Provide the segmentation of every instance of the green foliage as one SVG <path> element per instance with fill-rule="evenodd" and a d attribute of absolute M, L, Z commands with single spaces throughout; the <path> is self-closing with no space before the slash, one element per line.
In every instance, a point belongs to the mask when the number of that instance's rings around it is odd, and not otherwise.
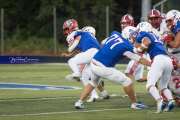
<path fill-rule="evenodd" d="M 141 0 L 129 0 L 125 1 L 119 0 L 5 0 L 0 0 L 0 8 L 4 8 L 4 28 L 5 38 L 9 43 L 5 45 L 9 50 L 17 48 L 20 45 L 17 43 L 24 43 L 27 44 L 25 48 L 26 49 L 37 49 L 37 42 L 40 48 L 44 49 L 43 46 L 47 46 L 44 48 L 52 49 L 52 43 L 47 41 L 53 38 L 53 8 L 56 8 L 57 24 L 57 34 L 58 42 L 65 44 L 64 37 L 62 31 L 62 26 L 64 21 L 70 18 L 74 18 L 78 21 L 80 28 L 86 25 L 90 25 L 96 28 L 97 33 L 97 37 L 100 41 L 106 37 L 106 7 L 109 6 L 109 33 L 113 30 L 120 30 L 119 21 L 122 15 L 127 13 L 131 13 L 134 17 L 137 24 L 140 19 L 141 11 Z M 179 0 L 169 0 L 165 6 L 166 11 L 173 8 L 179 9 Z M 160 1 L 158 0 L 152 0 L 152 5 Z M 44 45 L 43 41 L 48 44 L 49 45 Z M 37 40 L 39 39 L 45 39 L 47 40 Z M 30 40 L 35 38 L 36 40 Z M 28 41 L 27 43 L 24 41 Z M 29 48 L 27 47 L 29 44 Z"/>

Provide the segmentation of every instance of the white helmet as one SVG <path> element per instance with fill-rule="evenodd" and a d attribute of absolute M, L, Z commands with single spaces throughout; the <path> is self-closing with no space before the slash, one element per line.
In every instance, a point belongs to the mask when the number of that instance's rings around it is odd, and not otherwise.
<path fill-rule="evenodd" d="M 122 37 L 129 40 L 132 44 L 133 42 L 134 41 L 130 38 L 133 36 L 136 34 L 137 34 L 137 28 L 132 26 L 128 26 L 124 28 L 122 32 Z"/>
<path fill-rule="evenodd" d="M 170 10 L 166 15 L 166 20 L 170 20 L 179 19 L 180 17 L 180 12 L 177 10 Z"/>
<path fill-rule="evenodd" d="M 176 24 L 179 19 L 180 21 L 180 12 L 177 10 L 170 10 L 166 15 L 165 21 L 166 19 L 167 27 L 170 29 L 172 29 L 175 24 Z M 168 22 L 168 21 L 172 21 L 173 22 Z"/>
<path fill-rule="evenodd" d="M 153 28 L 151 24 L 147 22 L 141 22 L 137 25 L 136 29 L 137 28 L 139 32 L 143 31 L 148 32 L 152 32 L 152 28 Z"/>
<path fill-rule="evenodd" d="M 94 27 L 90 26 L 86 26 L 82 28 L 82 31 L 89 32 L 94 36 L 96 35 L 96 31 Z"/>

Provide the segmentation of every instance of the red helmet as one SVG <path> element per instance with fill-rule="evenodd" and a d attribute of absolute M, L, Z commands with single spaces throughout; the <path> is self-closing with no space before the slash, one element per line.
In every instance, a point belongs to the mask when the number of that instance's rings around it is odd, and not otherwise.
<path fill-rule="evenodd" d="M 159 28 L 162 21 L 162 17 L 160 11 L 155 9 L 152 9 L 148 14 L 148 18 L 149 22 L 154 28 L 158 29 Z"/>
<path fill-rule="evenodd" d="M 70 20 L 66 20 L 63 25 L 63 34 L 66 36 L 72 32 L 73 31 L 79 29 L 78 26 L 78 22 L 74 19 L 68 19 Z"/>
<path fill-rule="evenodd" d="M 134 26 L 134 18 L 129 14 L 125 14 L 121 19 L 120 23 L 121 27 L 121 29 L 123 29 L 128 26 Z"/>

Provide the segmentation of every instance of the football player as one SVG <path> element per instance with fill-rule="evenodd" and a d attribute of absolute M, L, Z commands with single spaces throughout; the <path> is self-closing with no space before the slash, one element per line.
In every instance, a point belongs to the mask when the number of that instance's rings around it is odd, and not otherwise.
<path fill-rule="evenodd" d="M 89 70 L 87 66 L 90 62 L 93 57 L 98 50 L 99 50 L 100 46 L 96 38 L 89 32 L 85 32 L 81 30 L 79 30 L 77 21 L 73 19 L 69 19 L 64 22 L 63 27 L 64 35 L 67 36 L 66 40 L 69 46 L 68 51 L 71 52 L 75 50 L 81 51 L 73 57 L 68 60 L 68 64 L 73 72 L 70 77 L 74 78 L 75 79 L 81 79 L 81 80 L 85 87 L 87 84 L 87 80 L 88 82 L 91 77 L 91 73 L 87 71 Z M 104 98 L 108 98 L 108 94 L 106 90 L 102 87 L 98 89 L 100 90 L 102 95 Z M 97 94 L 95 90 L 92 93 L 92 98 L 95 99 L 96 99 L 98 95 Z M 81 66 L 82 69 L 79 69 L 79 66 Z M 95 29 L 94 30 L 95 32 Z"/>
<path fill-rule="evenodd" d="M 174 48 L 172 52 L 172 54 L 174 54 L 179 60 L 180 58 L 180 12 L 176 10 L 170 10 L 166 15 L 166 21 L 168 29 L 174 34 L 174 40 L 165 41 L 169 46 L 170 48 Z"/>
<path fill-rule="evenodd" d="M 151 63 L 145 59 L 138 55 L 133 53 L 133 45 L 126 39 L 124 39 L 120 33 L 116 31 L 113 31 L 109 37 L 107 39 L 103 47 L 96 53 L 91 62 L 91 66 L 90 64 L 91 69 L 94 74 L 94 79 L 91 81 L 89 83 L 85 88 L 82 93 L 79 100 L 75 103 L 75 108 L 80 109 L 84 108 L 84 101 L 89 94 L 94 88 L 97 84 L 99 80 L 99 77 L 105 78 L 111 81 L 122 85 L 125 92 L 129 97 L 131 101 L 131 108 L 134 109 L 142 109 L 146 107 L 145 105 L 137 103 L 136 97 L 134 92 L 132 80 L 129 78 L 123 73 L 118 70 L 114 67 L 118 62 L 121 59 L 125 56 L 126 56 L 131 59 L 133 59 L 147 65 L 150 65 Z"/>
<path fill-rule="evenodd" d="M 171 73 L 173 69 L 173 66 L 171 58 L 168 55 L 164 46 L 162 42 L 152 31 L 153 30 L 149 28 L 151 27 L 146 27 L 148 23 L 146 22 L 142 22 L 138 24 L 137 28 L 139 32 L 138 33 L 136 37 L 133 38 L 136 40 L 136 52 L 141 52 L 139 53 L 145 52 L 149 53 L 152 63 L 149 71 L 147 77 L 147 82 L 146 87 L 148 91 L 156 101 L 157 103 L 157 113 L 158 113 L 162 112 L 165 108 L 166 106 L 159 92 L 160 90 L 168 100 L 167 107 L 167 111 L 171 111 L 174 107 L 174 100 L 171 92 L 168 88 L 168 83 L 171 77 Z M 155 86 L 158 81 L 159 79 L 159 89 Z"/>
<path fill-rule="evenodd" d="M 158 31 L 161 36 L 165 31 L 169 31 L 168 30 L 166 26 L 165 19 L 163 15 L 164 14 L 161 14 L 159 10 L 155 9 L 151 9 L 148 14 L 148 21 L 152 26 L 154 28 Z"/>
<path fill-rule="evenodd" d="M 177 10 L 170 10 L 166 15 L 166 20 L 167 26 L 171 33 L 166 35 L 164 39 L 165 43 L 168 45 L 168 49 L 172 56 L 173 56 L 178 60 L 180 60 L 180 12 Z M 179 107 L 180 103 L 180 92 L 178 92 L 180 88 L 179 89 L 180 81 L 180 68 L 178 69 L 177 67 L 177 69 L 173 71 L 172 75 L 172 79 L 170 81 L 169 86 L 172 91 L 174 94 L 176 102 Z M 180 62 L 179 63 L 180 65 Z"/>
<path fill-rule="evenodd" d="M 132 15 L 128 14 L 124 14 L 126 15 L 123 15 L 120 21 L 120 26 L 122 31 L 125 27 L 130 26 L 134 26 L 134 17 L 133 19 Z"/>
<path fill-rule="evenodd" d="M 146 77 L 144 77 L 144 65 L 140 64 L 136 61 L 132 60 L 130 60 L 125 70 L 125 74 L 132 79 L 133 79 L 139 82 L 143 82 L 146 81 Z M 128 14 L 126 14 L 122 16 L 120 23 L 121 30 L 123 31 L 124 29 L 125 28 L 129 26 L 134 26 L 134 17 L 133 19 L 132 15 Z M 145 55 L 144 56 L 145 58 Z"/>

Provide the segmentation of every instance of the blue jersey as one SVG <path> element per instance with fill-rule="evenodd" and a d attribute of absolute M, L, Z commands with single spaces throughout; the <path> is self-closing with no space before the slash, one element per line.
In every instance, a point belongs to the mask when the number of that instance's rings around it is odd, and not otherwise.
<path fill-rule="evenodd" d="M 107 38 L 107 40 L 104 45 L 97 53 L 94 57 L 94 59 L 100 62 L 104 65 L 108 67 L 112 67 L 115 66 L 116 63 L 121 59 L 122 59 L 124 52 L 129 51 L 133 52 L 133 45 L 127 40 L 123 38 L 122 37 L 120 33 L 115 31 L 111 33 L 110 37 Z"/>
<path fill-rule="evenodd" d="M 158 38 L 160 37 L 158 37 L 154 34 L 150 32 L 141 32 L 137 35 L 136 40 L 137 43 L 142 43 L 142 39 L 145 37 L 147 37 L 151 42 L 147 50 L 147 51 L 149 54 L 151 59 L 152 59 L 157 55 L 162 54 L 167 55 L 167 53 L 166 49 L 163 44 L 161 40 Z"/>
<path fill-rule="evenodd" d="M 100 49 L 100 45 L 97 39 L 88 32 L 76 31 L 78 32 L 76 32 L 74 37 L 79 36 L 81 36 L 81 38 L 79 43 L 76 48 L 77 49 L 81 50 L 80 51 L 84 52 L 91 48 L 95 48 Z"/>
<path fill-rule="evenodd" d="M 172 29 L 172 31 L 174 34 L 175 36 L 180 30 L 180 20 L 178 20 L 176 24 Z"/>

